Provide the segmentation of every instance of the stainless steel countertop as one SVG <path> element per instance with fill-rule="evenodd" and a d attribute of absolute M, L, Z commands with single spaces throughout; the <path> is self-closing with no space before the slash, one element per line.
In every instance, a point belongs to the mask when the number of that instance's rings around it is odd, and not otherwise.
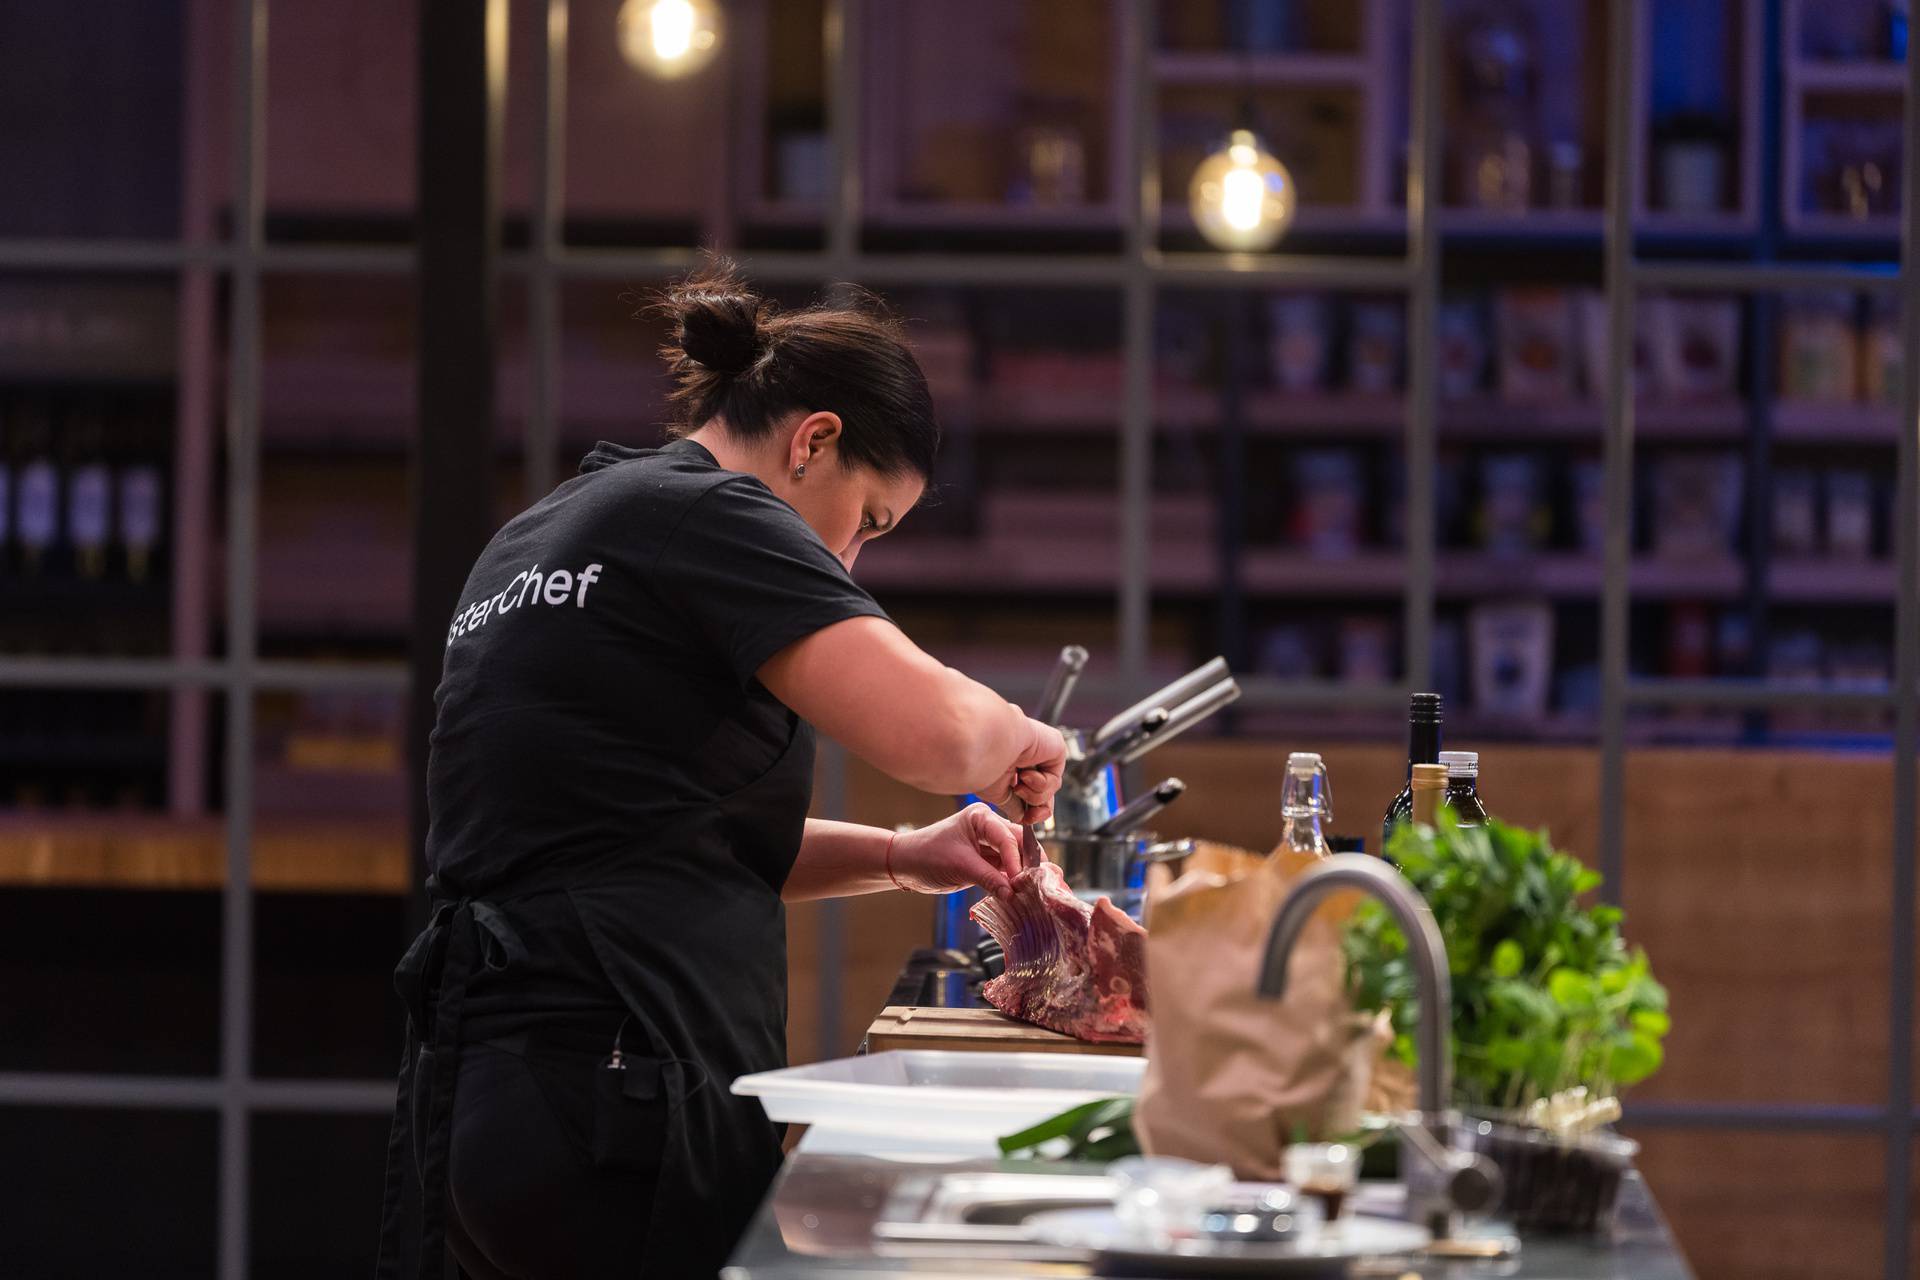
<path fill-rule="evenodd" d="M 801 1152 L 791 1156 L 722 1275 L 728 1280 L 827 1280 L 832 1277 L 890 1276 L 978 1280 L 983 1277 L 1077 1277 L 1092 1274 L 1085 1265 L 1073 1263 L 877 1256 L 873 1249 L 872 1228 L 888 1193 L 900 1178 L 944 1169 L 995 1168 L 993 1160 L 938 1164 Z M 1353 1276 L 1418 1277 L 1422 1280 L 1478 1280 L 1483 1277 L 1549 1280 L 1694 1280 L 1641 1178 L 1633 1173 L 1623 1185 L 1614 1236 L 1603 1242 L 1542 1237 L 1525 1239 L 1519 1256 L 1498 1262 L 1426 1262 L 1371 1269 L 1356 1266 Z"/>

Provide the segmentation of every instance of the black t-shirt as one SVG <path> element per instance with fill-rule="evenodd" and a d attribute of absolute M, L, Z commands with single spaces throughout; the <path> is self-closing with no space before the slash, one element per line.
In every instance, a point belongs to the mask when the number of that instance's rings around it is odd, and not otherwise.
<path fill-rule="evenodd" d="M 657 450 L 597 445 L 577 476 L 499 530 L 474 567 L 449 630 L 428 772 L 430 883 L 439 897 L 486 899 L 518 941 L 489 951 L 463 990 L 462 1040 L 627 1017 L 625 1052 L 656 1057 L 669 1101 L 645 1276 L 714 1274 L 780 1163 L 780 1133 L 753 1099 L 730 1095 L 732 1078 L 785 1065 L 786 917 L 779 893 L 800 847 L 812 782 L 812 731 L 755 679 L 766 659 L 809 633 L 849 617 L 885 615 L 797 513 L 755 478 L 722 470 L 702 446 L 682 440 Z"/>
<path fill-rule="evenodd" d="M 441 884 L 463 892 L 488 892 L 530 867 L 662 856 L 650 837 L 679 828 L 770 770 L 805 727 L 754 678 L 759 667 L 782 648 L 836 621 L 885 613 L 794 510 L 756 478 L 720 469 L 707 449 L 685 439 L 656 450 L 601 444 L 582 462 L 582 472 L 498 531 L 469 576 L 449 631 L 428 775 L 428 865 Z M 781 833 L 749 832 L 736 851 L 775 892 L 786 878 L 804 821 L 804 799 Z"/>

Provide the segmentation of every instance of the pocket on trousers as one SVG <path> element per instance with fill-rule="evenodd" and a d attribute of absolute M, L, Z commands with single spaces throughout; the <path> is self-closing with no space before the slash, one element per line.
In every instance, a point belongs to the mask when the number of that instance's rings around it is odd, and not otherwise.
<path fill-rule="evenodd" d="M 659 1061 L 627 1056 L 623 1066 L 598 1065 L 594 1073 L 594 1103 L 590 1148 L 595 1170 L 637 1177 L 658 1178 L 667 1137 L 668 1109 Z"/>

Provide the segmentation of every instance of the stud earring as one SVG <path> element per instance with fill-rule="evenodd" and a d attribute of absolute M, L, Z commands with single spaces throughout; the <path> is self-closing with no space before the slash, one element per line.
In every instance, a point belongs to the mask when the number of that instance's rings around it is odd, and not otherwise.
<path fill-rule="evenodd" d="M 794 477 L 797 479 L 804 477 L 806 469 L 805 463 L 799 463 L 794 470 Z"/>

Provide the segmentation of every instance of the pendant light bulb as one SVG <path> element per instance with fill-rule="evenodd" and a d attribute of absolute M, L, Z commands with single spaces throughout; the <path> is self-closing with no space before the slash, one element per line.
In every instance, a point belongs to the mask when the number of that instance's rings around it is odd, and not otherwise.
<path fill-rule="evenodd" d="M 682 78 L 695 73 L 710 62 L 720 43 L 721 16 L 713 0 L 625 0 L 618 13 L 619 45 L 625 57 L 640 70 L 664 79 Z"/>
<path fill-rule="evenodd" d="M 1259 251 L 1272 247 L 1290 225 L 1296 210 L 1296 190 L 1290 174 L 1249 129 L 1235 129 L 1224 146 L 1207 157 L 1194 172 L 1189 191 L 1192 214 L 1199 229 L 1209 242 L 1222 250 Z"/>

